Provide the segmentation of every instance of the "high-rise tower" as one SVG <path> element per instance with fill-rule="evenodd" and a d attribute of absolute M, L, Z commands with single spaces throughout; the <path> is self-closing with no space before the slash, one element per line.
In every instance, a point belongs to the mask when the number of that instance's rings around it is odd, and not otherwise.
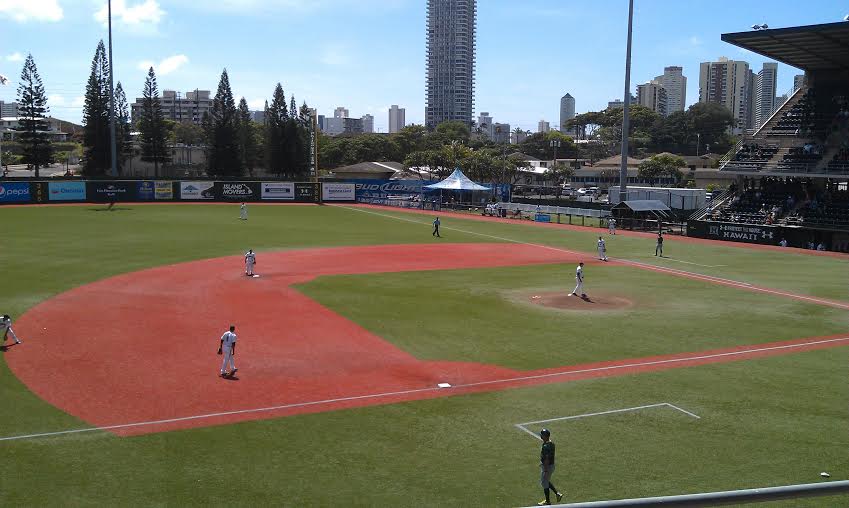
<path fill-rule="evenodd" d="M 444 121 L 459 120 L 471 127 L 474 104 L 474 81 L 476 18 L 476 0 L 428 0 L 427 13 L 427 103 L 425 116 L 427 127 L 432 129 Z"/>

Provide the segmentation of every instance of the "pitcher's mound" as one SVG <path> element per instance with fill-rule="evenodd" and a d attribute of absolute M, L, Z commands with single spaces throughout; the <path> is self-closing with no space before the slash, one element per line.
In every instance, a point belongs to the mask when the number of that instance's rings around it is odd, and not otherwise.
<path fill-rule="evenodd" d="M 540 293 L 528 295 L 528 299 L 530 303 L 556 309 L 591 311 L 601 311 L 626 309 L 633 306 L 633 302 L 627 298 L 603 295 L 596 295 L 588 294 L 586 298 L 578 296 L 570 296 L 568 292 L 565 291 L 561 292 L 556 292 Z"/>

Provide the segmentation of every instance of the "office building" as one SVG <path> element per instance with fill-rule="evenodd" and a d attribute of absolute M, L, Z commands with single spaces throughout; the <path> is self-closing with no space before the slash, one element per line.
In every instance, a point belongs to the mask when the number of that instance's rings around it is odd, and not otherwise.
<path fill-rule="evenodd" d="M 478 117 L 477 126 L 481 129 L 481 133 L 490 139 L 493 139 L 493 119 L 488 112 L 481 112 Z"/>
<path fill-rule="evenodd" d="M 686 107 L 686 93 L 687 79 L 683 74 L 683 69 L 679 66 L 668 66 L 664 68 L 664 74 L 655 78 L 655 81 L 659 82 L 666 91 L 666 105 L 667 115 L 680 111 L 684 111 Z"/>
<path fill-rule="evenodd" d="M 204 115 L 212 109 L 212 98 L 209 90 L 198 90 L 187 92 L 184 97 L 178 92 L 171 90 L 164 90 L 160 99 L 160 103 L 164 118 L 177 122 L 190 122 L 200 126 Z M 136 98 L 135 102 L 130 106 L 132 123 L 136 123 L 140 120 L 143 104 L 143 98 Z"/>
<path fill-rule="evenodd" d="M 637 103 L 654 111 L 662 116 L 667 116 L 668 112 L 668 98 L 666 89 L 659 81 L 655 80 L 650 82 L 643 84 L 637 86 Z"/>
<path fill-rule="evenodd" d="M 796 74 L 798 75 L 794 75 L 794 85 L 793 90 L 794 92 L 805 85 L 805 75 L 803 74 Z"/>
<path fill-rule="evenodd" d="M 334 118 L 347 118 L 351 115 L 349 115 L 349 110 L 344 107 L 339 106 L 341 107 L 337 107 L 334 111 Z"/>
<path fill-rule="evenodd" d="M 338 117 L 334 116 L 333 118 L 325 118 L 323 124 L 322 130 L 325 134 L 333 136 L 341 134 L 360 134 L 364 132 L 364 119 L 360 118 Z"/>
<path fill-rule="evenodd" d="M 759 128 L 772 114 L 776 107 L 777 63 L 768 62 L 763 64 L 763 69 L 755 76 L 754 94 L 753 98 L 754 102 L 754 119 L 752 128 Z"/>
<path fill-rule="evenodd" d="M 427 0 L 427 47 L 426 92 L 427 102 L 425 116 L 426 126 L 431 130 L 444 121 L 459 120 L 471 127 L 474 104 L 474 82 L 476 19 L 476 0 Z"/>
<path fill-rule="evenodd" d="M 624 103 L 621 99 L 617 99 L 613 101 L 609 101 L 608 104 L 607 109 L 616 108 L 620 108 L 624 107 Z M 631 104 L 636 104 L 637 102 L 637 98 L 632 95 L 630 96 Z"/>
<path fill-rule="evenodd" d="M 718 103 L 730 111 L 738 122 L 738 126 L 734 129 L 734 133 L 739 133 L 748 128 L 753 122 L 752 114 L 754 109 L 753 92 L 753 75 L 747 62 L 730 60 L 721 56 L 718 61 L 701 63 L 699 81 L 699 103 Z"/>
<path fill-rule="evenodd" d="M 494 123 L 492 126 L 492 140 L 497 143 L 509 143 L 511 138 L 511 133 L 510 124 Z"/>
<path fill-rule="evenodd" d="M 575 98 L 568 93 L 567 93 L 560 99 L 560 114 L 558 130 L 565 133 L 569 130 L 566 127 L 567 121 L 575 118 Z"/>
<path fill-rule="evenodd" d="M 369 114 L 365 114 L 361 119 L 363 126 L 363 133 L 374 133 L 374 117 Z"/>
<path fill-rule="evenodd" d="M 529 131 L 515 131 L 510 133 L 510 144 L 517 144 L 521 143 L 527 139 Z"/>
<path fill-rule="evenodd" d="M 18 111 L 18 102 L 6 102 L 0 101 L 0 117 L 5 117 L 10 118 L 19 116 Z"/>
<path fill-rule="evenodd" d="M 392 105 L 389 110 L 388 133 L 395 133 L 400 132 L 404 128 L 405 124 L 405 108 L 399 108 L 398 105 Z"/>
<path fill-rule="evenodd" d="M 538 131 L 536 132 L 543 133 L 548 133 L 550 130 L 550 123 L 546 121 L 542 120 L 541 119 L 538 123 Z"/>

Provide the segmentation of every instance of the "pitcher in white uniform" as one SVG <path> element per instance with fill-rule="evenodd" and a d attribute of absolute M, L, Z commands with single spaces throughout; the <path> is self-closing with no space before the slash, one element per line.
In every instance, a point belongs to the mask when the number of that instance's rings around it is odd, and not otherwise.
<path fill-rule="evenodd" d="M 238 370 L 235 365 L 234 359 L 237 336 L 235 333 L 235 326 L 231 325 L 228 331 L 221 336 L 220 343 L 217 354 L 222 355 L 223 353 L 223 360 L 220 372 L 221 377 L 234 376 Z M 229 375 L 227 370 L 228 364 L 230 368 Z"/>
<path fill-rule="evenodd" d="M 583 298 L 587 296 L 584 292 L 583 285 L 583 269 L 584 263 L 580 262 L 576 270 L 576 286 L 572 293 L 570 293 L 570 296 L 574 296 L 578 294 Z"/>
<path fill-rule="evenodd" d="M 243 220 L 247 220 L 248 218 L 248 213 L 246 203 L 242 202 L 240 206 L 240 219 Z"/>

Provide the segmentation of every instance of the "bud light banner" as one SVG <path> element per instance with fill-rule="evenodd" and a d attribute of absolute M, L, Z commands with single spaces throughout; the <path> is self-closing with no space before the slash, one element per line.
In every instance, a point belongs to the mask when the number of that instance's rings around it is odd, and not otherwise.
<path fill-rule="evenodd" d="M 0 202 L 9 203 L 25 203 L 30 202 L 31 198 L 30 186 L 29 183 L 0 183 Z"/>
<path fill-rule="evenodd" d="M 141 181 L 137 183 L 136 193 L 138 201 L 153 201 L 155 198 L 155 183 L 152 181 Z"/>
<path fill-rule="evenodd" d="M 89 182 L 87 188 L 89 201 L 100 202 L 129 201 L 134 200 L 131 189 L 132 182 Z"/>

